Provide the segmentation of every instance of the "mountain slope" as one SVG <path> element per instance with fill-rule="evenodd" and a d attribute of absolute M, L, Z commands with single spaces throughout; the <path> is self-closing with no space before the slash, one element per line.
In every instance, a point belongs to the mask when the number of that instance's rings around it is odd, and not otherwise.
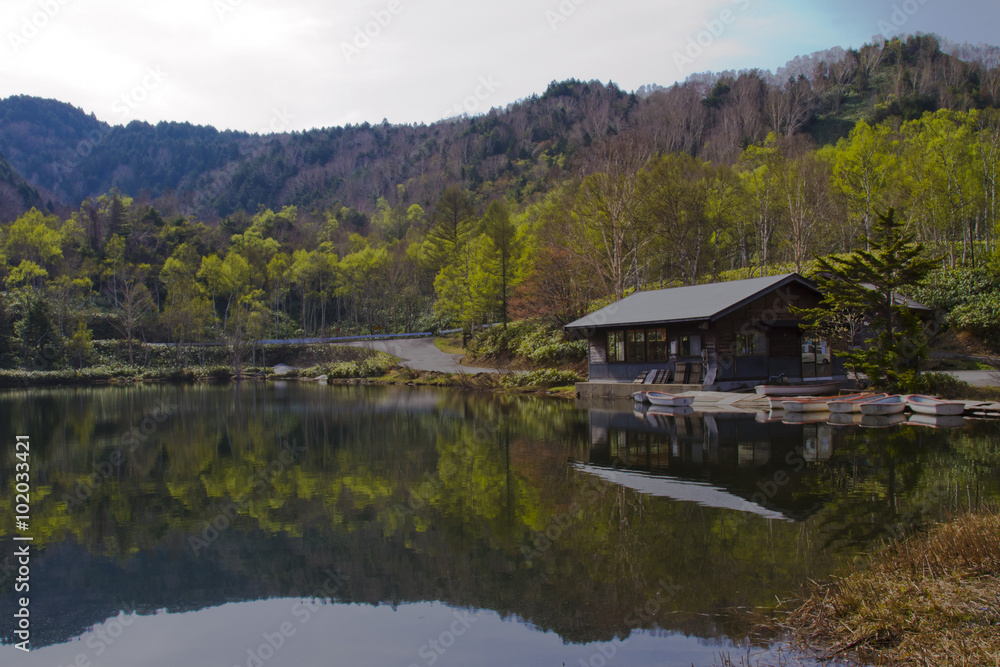
<path fill-rule="evenodd" d="M 0 153 L 0 222 L 8 222 L 18 217 L 32 207 L 42 208 L 42 201 L 37 191 L 29 185 L 21 175 L 17 173 L 4 156 Z"/>
<path fill-rule="evenodd" d="M 109 125 L 65 103 L 21 96 L 0 100 L 0 149 L 26 180 L 59 203 L 74 208 L 84 199 L 116 188 L 133 196 L 171 197 L 167 208 L 213 220 L 236 211 L 292 204 L 313 209 L 347 206 L 371 213 L 379 196 L 391 203 L 432 203 L 446 184 L 459 183 L 486 199 L 501 196 L 527 200 L 564 178 L 592 169 L 592 147 L 617 134 L 630 133 L 650 152 L 684 152 L 715 161 L 731 161 L 750 143 L 761 142 L 769 132 L 808 135 L 821 145 L 845 136 L 859 120 L 880 121 L 893 116 L 908 120 L 939 108 L 966 109 L 997 105 L 1000 95 L 1000 73 L 988 48 L 964 49 L 948 44 L 949 51 L 967 56 L 970 62 L 944 52 L 936 37 L 921 35 L 846 51 L 836 49 L 793 60 L 776 74 L 756 70 L 692 76 L 687 82 L 667 88 L 648 86 L 631 95 L 610 84 L 572 80 L 551 84 L 546 92 L 475 118 L 462 117 L 427 125 L 359 125 L 263 136 L 177 123 Z"/>

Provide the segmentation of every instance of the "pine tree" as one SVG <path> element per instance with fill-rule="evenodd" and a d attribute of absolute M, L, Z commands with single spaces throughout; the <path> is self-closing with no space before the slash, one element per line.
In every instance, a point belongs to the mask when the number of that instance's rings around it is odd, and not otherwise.
<path fill-rule="evenodd" d="M 798 310 L 805 320 L 803 327 L 815 330 L 835 341 L 846 343 L 843 355 L 856 372 L 864 373 L 876 388 L 898 390 L 913 381 L 928 350 L 920 321 L 904 294 L 921 284 L 940 263 L 940 259 L 929 257 L 924 244 L 915 242 L 914 235 L 906 231 L 903 223 L 896 220 L 894 209 L 885 215 L 879 214 L 871 237 L 865 239 L 868 250 L 856 250 L 845 257 L 836 256 L 818 257 L 814 277 L 824 297 L 818 308 Z M 865 344 L 852 349 L 855 336 L 861 334 Z"/>

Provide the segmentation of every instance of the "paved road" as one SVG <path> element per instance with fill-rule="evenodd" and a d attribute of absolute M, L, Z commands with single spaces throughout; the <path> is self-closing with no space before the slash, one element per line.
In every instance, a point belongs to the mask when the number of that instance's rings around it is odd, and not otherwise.
<path fill-rule="evenodd" d="M 1000 371 L 980 371 L 945 371 L 949 374 L 976 387 L 995 386 L 1000 386 Z"/>
<path fill-rule="evenodd" d="M 485 372 L 490 373 L 499 373 L 498 369 L 483 368 L 464 366 L 459 363 L 463 355 L 457 354 L 447 354 L 437 348 L 432 338 L 420 338 L 418 339 L 402 339 L 352 342 L 347 344 L 353 346 L 387 352 L 392 355 L 400 358 L 402 364 L 417 370 L 473 374 Z"/>

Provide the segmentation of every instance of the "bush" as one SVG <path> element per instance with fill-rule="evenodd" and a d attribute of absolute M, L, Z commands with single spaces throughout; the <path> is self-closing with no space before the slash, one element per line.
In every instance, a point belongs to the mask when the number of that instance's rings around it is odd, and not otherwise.
<path fill-rule="evenodd" d="M 385 352 L 378 352 L 362 360 L 341 362 L 319 366 L 319 374 L 325 374 L 331 379 L 366 378 L 386 375 L 395 362 L 395 358 Z"/>
<path fill-rule="evenodd" d="M 572 363 L 585 360 L 588 348 L 586 340 L 567 340 L 563 331 L 556 326 L 530 321 L 523 321 L 509 324 L 506 328 L 497 326 L 481 333 L 470 347 L 470 355 L 475 358 L 501 358 L 513 356 L 525 359 L 538 364 L 551 364 Z"/>
<path fill-rule="evenodd" d="M 585 381 L 576 371 L 567 371 L 552 369 L 543 369 L 524 373 L 514 373 L 502 375 L 500 382 L 505 387 L 548 387 L 569 385 Z"/>
<path fill-rule="evenodd" d="M 914 299 L 926 306 L 948 313 L 973 302 L 982 295 L 996 295 L 1000 289 L 1000 284 L 988 270 L 980 269 L 956 268 L 957 269 L 943 268 L 931 273 L 924 286 L 915 290 L 912 295 Z"/>
<path fill-rule="evenodd" d="M 950 323 L 960 328 L 967 329 L 980 336 L 992 345 L 1000 345 L 1000 292 L 989 292 L 975 294 L 969 297 L 966 302 L 954 309 L 948 317 Z"/>
<path fill-rule="evenodd" d="M 947 373 L 918 373 L 909 372 L 900 376 L 898 392 L 937 396 L 947 399 L 955 399 L 970 398 L 973 394 L 973 388 L 967 383 L 958 379 Z"/>

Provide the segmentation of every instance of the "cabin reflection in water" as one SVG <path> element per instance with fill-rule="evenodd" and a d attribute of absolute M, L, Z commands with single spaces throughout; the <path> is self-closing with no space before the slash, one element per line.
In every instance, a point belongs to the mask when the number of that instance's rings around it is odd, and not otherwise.
<path fill-rule="evenodd" d="M 712 507 L 749 512 L 766 517 L 797 521 L 805 519 L 821 506 L 824 499 L 810 483 L 834 454 L 834 428 L 827 424 L 791 424 L 756 420 L 755 415 L 727 413 L 703 414 L 671 414 L 653 409 L 643 413 L 590 409 L 590 460 L 577 466 L 581 470 L 641 493 Z"/>

